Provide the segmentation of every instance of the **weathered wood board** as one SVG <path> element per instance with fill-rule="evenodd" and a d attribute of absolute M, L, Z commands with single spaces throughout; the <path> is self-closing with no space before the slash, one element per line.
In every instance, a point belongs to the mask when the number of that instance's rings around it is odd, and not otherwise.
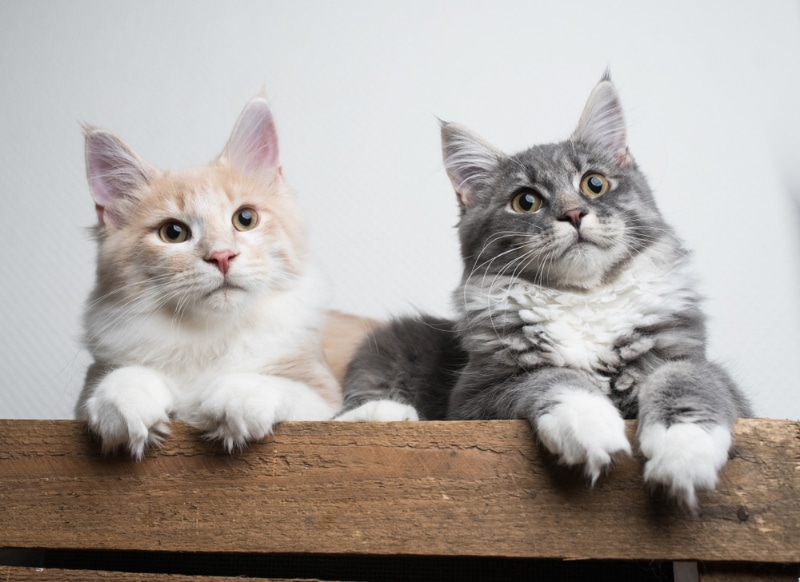
<path fill-rule="evenodd" d="M 296 553 L 434 556 L 498 556 L 561 559 L 640 560 L 696 560 L 716 562 L 800 563 L 800 422 L 751 419 L 736 422 L 735 449 L 716 491 L 701 494 L 701 514 L 695 518 L 643 488 L 641 458 L 624 458 L 591 489 L 580 475 L 559 466 L 533 442 L 529 426 L 521 421 L 386 423 L 285 423 L 269 438 L 231 455 L 179 422 L 161 449 L 151 451 L 138 463 L 124 456 L 104 457 L 80 421 L 0 421 L 0 548 L 68 548 L 192 552 Z M 635 422 L 628 422 L 628 435 L 635 444 Z"/>
<path fill-rule="evenodd" d="M 0 579 L 4 582 L 106 582 L 110 580 L 122 582 L 241 582 L 242 578 L 236 577 L 212 576 L 190 576 L 174 574 L 116 572 L 60 569 L 7 567 L 0 565 Z M 281 579 L 247 578 L 253 582 L 316 582 L 313 580 L 289 579 Z"/>

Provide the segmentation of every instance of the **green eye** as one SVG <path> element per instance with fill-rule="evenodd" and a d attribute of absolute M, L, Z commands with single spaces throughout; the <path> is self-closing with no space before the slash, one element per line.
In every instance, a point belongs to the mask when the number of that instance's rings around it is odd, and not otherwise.
<path fill-rule="evenodd" d="M 581 181 L 581 191 L 587 196 L 591 198 L 596 198 L 605 194 L 609 189 L 609 182 L 605 177 L 597 173 L 590 173 L 583 177 Z"/>
<path fill-rule="evenodd" d="M 236 229 L 240 231 L 245 231 L 253 229 L 258 224 L 258 214 L 252 207 L 243 207 L 236 212 L 233 217 L 233 224 Z"/>
<path fill-rule="evenodd" d="M 188 226 L 178 221 L 169 221 L 159 227 L 158 233 L 162 241 L 169 243 L 180 243 L 184 242 L 190 238 L 191 232 Z"/>
<path fill-rule="evenodd" d="M 514 212 L 525 214 L 531 214 L 536 212 L 540 209 L 542 202 L 542 198 L 537 194 L 531 191 L 525 191 L 515 194 L 513 198 L 512 197 L 511 207 Z"/>

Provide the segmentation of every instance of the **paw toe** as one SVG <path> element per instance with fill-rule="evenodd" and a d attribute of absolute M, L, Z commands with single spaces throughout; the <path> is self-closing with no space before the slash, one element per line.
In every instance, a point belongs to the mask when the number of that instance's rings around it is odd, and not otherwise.
<path fill-rule="evenodd" d="M 544 446 L 557 456 L 562 464 L 573 466 L 583 466 L 584 472 L 593 485 L 612 463 L 615 457 L 631 454 L 631 448 L 625 433 L 625 424 L 616 408 L 603 396 L 595 393 L 575 391 L 563 394 L 561 401 L 537 421 L 537 433 Z"/>
<path fill-rule="evenodd" d="M 366 403 L 356 408 L 346 412 L 336 417 L 335 420 L 356 422 L 360 421 L 385 422 L 410 421 L 418 421 L 419 417 L 415 408 L 409 405 L 390 400 L 375 400 Z"/>
<path fill-rule="evenodd" d="M 729 429 L 723 426 L 707 427 L 691 423 L 678 423 L 669 427 L 659 424 L 655 424 L 644 427 L 640 433 L 640 446 L 643 453 L 648 459 L 645 465 L 644 479 L 650 486 L 663 489 L 673 498 L 692 512 L 697 512 L 697 491 L 714 489 L 718 479 L 718 473 L 726 461 L 731 439 Z"/>

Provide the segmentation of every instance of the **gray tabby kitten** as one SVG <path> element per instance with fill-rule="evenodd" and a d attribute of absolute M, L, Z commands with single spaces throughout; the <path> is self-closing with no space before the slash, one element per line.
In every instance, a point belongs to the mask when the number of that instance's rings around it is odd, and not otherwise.
<path fill-rule="evenodd" d="M 715 488 L 718 472 L 727 460 L 734 418 L 752 414 L 747 400 L 723 369 L 707 360 L 705 324 L 685 247 L 660 215 L 647 182 L 630 155 L 621 104 L 608 75 L 595 88 L 569 141 L 537 146 L 512 156 L 499 152 L 464 127 L 444 122 L 442 129 L 444 163 L 461 207 L 459 232 L 464 265 L 463 281 L 454 295 L 458 315 L 455 322 L 427 317 L 399 319 L 366 340 L 348 370 L 342 420 L 489 419 L 528 419 L 538 440 L 565 465 L 580 466 L 593 484 L 617 455 L 632 454 L 622 418 L 639 419 L 638 441 L 646 460 L 644 479 L 649 485 L 662 488 L 693 512 L 697 507 L 696 490 Z"/>

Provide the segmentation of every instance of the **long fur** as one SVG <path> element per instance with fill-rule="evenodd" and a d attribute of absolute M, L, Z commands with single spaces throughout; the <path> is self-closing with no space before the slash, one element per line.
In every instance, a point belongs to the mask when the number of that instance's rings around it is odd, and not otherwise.
<path fill-rule="evenodd" d="M 108 451 L 124 446 L 139 459 L 148 445 L 157 444 L 167 431 L 170 418 L 189 421 L 212 438 L 219 439 L 230 449 L 271 433 L 274 424 L 286 420 L 320 420 L 329 418 L 342 402 L 339 387 L 322 354 L 322 334 L 326 319 L 324 288 L 307 258 L 303 219 L 281 172 L 273 120 L 265 99 L 257 97 L 245 108 L 222 155 L 206 166 L 165 173 L 150 167 L 116 136 L 100 129 L 86 127 L 87 172 L 99 218 L 95 231 L 98 246 L 96 286 L 86 305 L 84 341 L 94 358 L 76 409 Z M 161 227 L 175 221 L 191 233 L 184 242 L 169 242 L 160 235 Z M 234 224 L 238 212 L 246 208 L 258 217 L 252 228 L 242 230 Z"/>
<path fill-rule="evenodd" d="M 622 418 L 639 418 L 641 450 L 647 458 L 644 477 L 650 486 L 663 488 L 691 511 L 697 511 L 697 490 L 712 488 L 726 457 L 734 418 L 751 414 L 747 400 L 723 369 L 706 359 L 705 321 L 685 247 L 661 216 L 648 185 L 629 152 L 623 114 L 616 91 L 607 76 L 594 88 L 571 140 L 538 146 L 512 156 L 500 153 L 462 126 L 446 123 L 442 128 L 444 162 L 462 210 L 459 231 L 464 268 L 463 280 L 453 295 L 458 315 L 455 321 L 432 324 L 430 318 L 404 318 L 373 334 L 361 347 L 346 376 L 343 420 L 413 418 L 415 408 L 421 418 L 477 419 L 520 418 L 529 420 L 539 441 L 563 463 L 580 467 L 594 483 L 618 455 L 631 454 Z M 371 402 L 393 400 L 405 408 L 382 406 L 376 418 Z M 520 194 L 538 202 L 524 210 L 513 202 Z M 591 176 L 601 176 L 590 190 L 586 184 Z"/>

